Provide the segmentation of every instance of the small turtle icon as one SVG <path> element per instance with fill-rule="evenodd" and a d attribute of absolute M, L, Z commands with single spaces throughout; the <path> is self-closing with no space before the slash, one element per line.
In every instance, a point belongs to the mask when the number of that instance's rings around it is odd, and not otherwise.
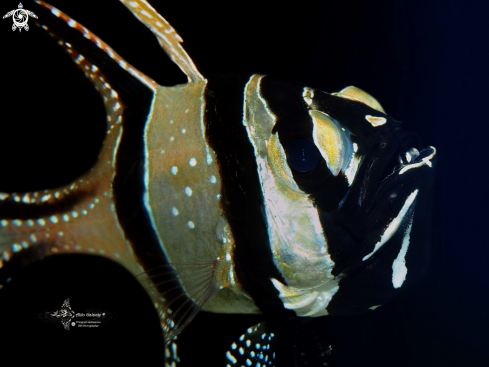
<path fill-rule="evenodd" d="M 28 21 L 29 16 L 36 18 L 39 18 L 34 13 L 26 9 L 23 9 L 23 5 L 19 2 L 18 8 L 11 11 L 4 15 L 3 18 L 4 19 L 8 17 L 12 16 L 13 21 L 12 30 L 14 31 L 18 28 L 20 32 L 23 27 L 27 32 L 29 29 L 29 27 L 27 23 Z"/>

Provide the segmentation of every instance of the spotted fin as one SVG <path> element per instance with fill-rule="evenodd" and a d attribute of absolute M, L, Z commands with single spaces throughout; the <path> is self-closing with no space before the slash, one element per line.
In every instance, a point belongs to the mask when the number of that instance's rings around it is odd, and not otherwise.
<path fill-rule="evenodd" d="M 226 354 L 226 366 L 230 367 L 239 366 L 253 366 L 266 367 L 270 366 L 281 367 L 295 367 L 299 366 L 320 367 L 328 366 L 332 360 L 332 341 L 330 333 L 332 325 L 327 323 L 327 318 L 310 318 L 306 317 L 293 320 L 273 331 L 263 322 L 249 328 L 235 341 L 231 345 Z"/>
<path fill-rule="evenodd" d="M 135 274 L 145 271 L 138 264 L 121 228 L 116 213 L 112 181 L 116 172 L 116 154 L 123 130 L 146 114 L 152 100 L 156 83 L 129 65 L 101 40 L 84 27 L 54 7 L 41 1 L 31 5 L 39 16 L 34 22 L 58 42 L 91 82 L 104 100 L 107 117 L 107 131 L 103 146 L 95 166 L 73 183 L 60 188 L 28 193 L 0 193 L 0 248 L 2 259 L 0 267 L 19 255 L 24 265 L 52 254 L 67 253 L 83 253 L 104 255 L 122 264 Z M 94 223 L 103 223 L 103 228 L 94 227 Z M 132 106 L 136 100 L 138 105 L 136 112 Z M 94 228 L 91 232 L 85 228 Z"/>
<path fill-rule="evenodd" d="M 159 313 L 167 344 L 169 360 L 177 362 L 175 337 L 215 292 L 213 277 L 213 263 L 179 264 L 183 270 L 177 275 L 172 264 L 165 263 L 160 245 L 153 231 L 140 229 L 147 225 L 141 196 L 133 193 L 144 192 L 136 168 L 141 153 L 136 147 L 143 145 L 143 132 L 157 89 L 166 90 L 130 65 L 98 37 L 64 13 L 44 2 L 39 1 L 31 5 L 40 18 L 33 21 L 51 36 L 67 53 L 98 91 L 104 102 L 107 118 L 107 131 L 101 152 L 94 167 L 73 183 L 60 188 L 26 193 L 0 193 L 0 288 L 20 268 L 50 255 L 66 253 L 82 253 L 100 255 L 111 259 L 122 265 L 135 276 L 149 293 Z M 145 246 L 153 248 L 148 261 L 142 261 L 141 253 L 149 253 Z M 181 284 L 181 279 L 191 277 L 184 292 Z M 198 72 L 194 69 L 185 69 L 194 78 Z M 140 140 L 124 142 L 123 131 L 127 141 L 133 138 Z M 193 293 L 190 300 L 185 291 Z M 158 268 L 164 263 L 165 271 Z M 176 33 L 171 37 L 179 39 Z"/>
<path fill-rule="evenodd" d="M 248 328 L 246 332 L 240 336 L 238 340 L 232 343 L 230 348 L 226 353 L 226 362 L 228 367 L 241 366 L 276 366 L 276 355 L 277 339 L 274 333 L 270 331 L 264 322 L 262 322 L 252 327 Z"/>

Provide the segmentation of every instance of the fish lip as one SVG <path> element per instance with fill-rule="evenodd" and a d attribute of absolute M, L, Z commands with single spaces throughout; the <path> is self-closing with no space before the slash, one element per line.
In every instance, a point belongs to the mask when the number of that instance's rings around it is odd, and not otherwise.
<path fill-rule="evenodd" d="M 410 187 L 413 189 L 421 187 L 423 181 L 433 175 L 433 169 L 436 162 L 436 148 L 429 146 L 419 151 L 420 155 L 412 162 L 404 165 L 400 165 L 389 175 L 380 181 L 370 209 L 376 206 L 376 203 L 385 198 L 392 193 L 403 187 L 405 188 Z M 423 159 L 432 156 L 429 164 L 423 163 Z M 396 194 L 396 200 L 401 198 Z M 406 192 L 406 197 L 409 193 L 411 192 Z M 426 171 L 427 167 L 430 171 Z"/>
<path fill-rule="evenodd" d="M 416 159 L 408 164 L 400 164 L 399 159 L 405 155 L 408 150 L 412 148 L 416 148 L 419 152 L 424 151 L 428 148 L 423 147 L 420 137 L 416 134 L 412 132 L 405 132 L 402 137 L 399 138 L 399 141 L 390 156 L 382 174 L 379 183 L 381 183 L 389 179 L 392 175 L 400 170 L 407 165 L 413 164 L 419 157 L 416 157 Z"/>
<path fill-rule="evenodd" d="M 370 203 L 367 207 L 367 211 L 371 211 L 382 200 L 396 192 L 396 197 L 394 200 L 404 199 L 409 193 L 402 194 L 405 190 L 399 190 L 399 188 L 410 188 L 414 189 L 421 186 L 424 180 L 433 174 L 432 169 L 436 161 L 436 149 L 430 145 L 424 148 L 418 135 L 411 132 L 407 132 L 404 136 L 400 138 L 390 157 L 378 182 L 377 187 Z M 404 155 L 412 146 L 419 151 L 419 155 L 411 162 L 407 164 L 400 164 L 398 160 L 399 155 Z M 429 155 L 434 154 L 430 161 L 431 165 L 430 171 L 426 171 L 427 164 L 421 164 Z"/>
<path fill-rule="evenodd" d="M 413 161 L 406 164 L 400 164 L 395 167 L 392 173 L 387 176 L 381 180 L 381 183 L 388 179 L 394 175 L 400 175 L 409 170 L 418 168 L 422 167 L 421 162 L 432 155 L 434 156 L 428 161 L 432 164 L 432 160 L 436 155 L 436 150 L 433 146 L 429 146 L 423 149 L 418 149 L 419 154 Z M 404 154 L 407 152 L 405 151 L 400 154 Z M 430 164 L 427 165 L 430 166 Z M 400 172 L 403 171 L 405 172 Z"/>

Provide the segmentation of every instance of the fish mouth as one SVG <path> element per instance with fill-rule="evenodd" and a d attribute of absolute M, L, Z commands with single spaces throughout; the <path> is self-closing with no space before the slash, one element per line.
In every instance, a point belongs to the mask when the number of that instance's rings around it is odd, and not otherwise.
<path fill-rule="evenodd" d="M 411 145 L 408 149 L 404 149 L 397 153 L 386 167 L 383 176 L 381 183 L 393 176 L 402 175 L 409 170 L 421 167 L 425 165 L 432 168 L 432 160 L 436 154 L 436 150 L 435 147 L 429 146 L 423 149 Z"/>

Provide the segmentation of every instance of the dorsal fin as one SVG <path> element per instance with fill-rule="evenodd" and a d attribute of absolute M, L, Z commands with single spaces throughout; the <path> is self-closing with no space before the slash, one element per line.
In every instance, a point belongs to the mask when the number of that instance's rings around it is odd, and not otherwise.
<path fill-rule="evenodd" d="M 372 96 L 366 92 L 361 89 L 354 86 L 350 86 L 345 88 L 339 92 L 333 93 L 331 94 L 333 95 L 361 102 L 376 110 L 386 114 L 385 110 L 383 108 L 377 100 Z"/>
<path fill-rule="evenodd" d="M 199 72 L 192 61 L 189 56 L 181 45 L 183 40 L 163 17 L 145 0 L 120 0 L 131 12 L 139 20 L 150 29 L 152 33 L 156 36 L 161 46 L 171 59 L 188 77 L 189 83 L 206 80 Z"/>
<path fill-rule="evenodd" d="M 82 25 L 55 7 L 43 1 L 36 0 L 37 3 L 50 11 L 54 15 L 62 20 L 71 27 L 80 32 L 83 36 L 94 44 L 103 54 L 103 56 L 108 56 L 116 62 L 122 69 L 126 71 L 153 91 L 157 88 L 157 83 L 147 76 L 130 65 L 109 46 L 102 40 Z M 60 45 L 68 54 L 98 90 L 101 82 L 97 81 L 98 75 L 92 75 L 92 71 L 87 69 L 87 65 L 90 69 L 95 64 L 95 71 L 102 67 L 103 58 L 100 58 L 100 62 L 96 65 L 97 63 L 85 59 L 88 55 L 89 51 L 82 52 L 78 50 L 79 45 L 75 45 L 73 49 L 71 44 L 66 42 L 63 36 L 58 32 L 64 32 L 66 36 L 66 30 L 56 28 L 50 19 L 36 20 L 36 23 L 46 31 L 49 35 L 57 40 Z"/>

